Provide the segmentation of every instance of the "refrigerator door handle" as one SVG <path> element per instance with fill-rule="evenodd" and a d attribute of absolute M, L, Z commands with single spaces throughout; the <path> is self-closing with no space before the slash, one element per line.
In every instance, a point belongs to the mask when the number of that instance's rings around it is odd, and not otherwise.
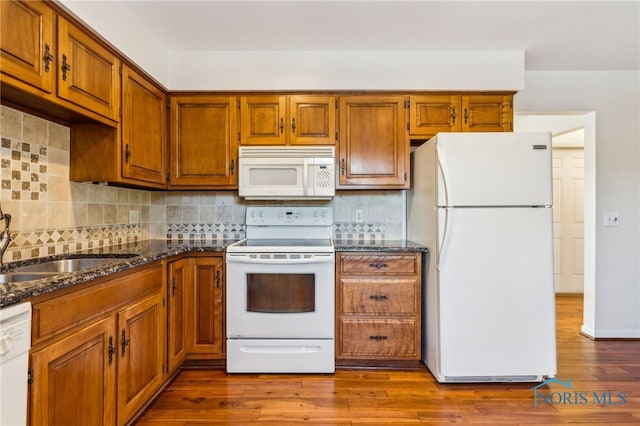
<path fill-rule="evenodd" d="M 450 208 L 446 207 L 445 208 L 441 208 L 444 212 L 444 225 L 443 230 L 442 237 L 440 241 L 439 250 L 438 249 L 439 256 L 437 262 L 437 269 L 440 273 L 440 266 L 444 261 L 445 255 L 445 251 L 448 246 L 449 233 L 450 221 L 449 214 Z"/>
<path fill-rule="evenodd" d="M 441 178 L 437 180 L 442 182 L 442 187 L 444 195 L 444 204 L 440 204 L 439 200 L 436 200 L 436 205 L 440 205 L 449 206 L 449 201 L 450 197 L 449 190 L 447 182 L 446 173 L 446 164 L 443 164 L 446 162 L 444 156 L 439 147 L 436 147 L 436 159 L 438 170 L 439 177 Z M 437 189 L 440 190 L 440 188 Z"/>

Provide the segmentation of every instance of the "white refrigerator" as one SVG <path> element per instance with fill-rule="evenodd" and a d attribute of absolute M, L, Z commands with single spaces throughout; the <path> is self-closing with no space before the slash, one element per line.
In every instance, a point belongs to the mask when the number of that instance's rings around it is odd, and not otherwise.
<path fill-rule="evenodd" d="M 412 183 L 407 195 L 407 238 L 428 246 L 424 281 L 422 360 L 439 382 L 539 382 L 556 375 L 556 351 L 553 244 L 551 137 L 549 133 L 441 133 L 416 149 L 411 155 Z"/>

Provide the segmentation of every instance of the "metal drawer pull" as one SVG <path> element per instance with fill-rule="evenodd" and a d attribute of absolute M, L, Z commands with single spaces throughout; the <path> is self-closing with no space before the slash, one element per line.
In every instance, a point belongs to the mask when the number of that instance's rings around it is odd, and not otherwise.
<path fill-rule="evenodd" d="M 370 299 L 378 301 L 387 300 L 387 296 L 385 295 L 370 295 L 369 297 Z"/>
<path fill-rule="evenodd" d="M 379 335 L 375 335 L 377 336 L 369 336 L 369 339 L 378 341 L 387 340 L 387 336 Z"/>
<path fill-rule="evenodd" d="M 388 267 L 388 264 L 383 262 L 373 262 L 375 263 L 370 263 L 369 266 L 374 268 L 379 269 Z"/>

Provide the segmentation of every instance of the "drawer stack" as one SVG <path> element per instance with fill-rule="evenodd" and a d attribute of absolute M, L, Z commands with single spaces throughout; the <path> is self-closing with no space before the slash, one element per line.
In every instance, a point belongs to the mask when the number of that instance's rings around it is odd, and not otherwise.
<path fill-rule="evenodd" d="M 337 254 L 336 281 L 336 360 L 370 360 L 385 361 L 420 360 L 421 290 L 421 253 L 388 253 L 344 252 Z M 348 361 L 341 364 L 355 364 Z"/>

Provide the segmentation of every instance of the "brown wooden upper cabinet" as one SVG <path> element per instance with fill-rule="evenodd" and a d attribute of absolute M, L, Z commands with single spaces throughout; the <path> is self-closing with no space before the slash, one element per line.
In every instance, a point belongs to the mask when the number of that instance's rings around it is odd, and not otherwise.
<path fill-rule="evenodd" d="M 114 184 L 162 189 L 166 186 L 166 164 L 168 156 L 166 120 L 166 97 L 163 90 L 129 67 L 123 65 L 122 80 L 122 107 L 123 113 L 121 122 L 117 128 L 96 124 L 74 124 L 71 128 L 70 167 L 70 180 L 77 181 L 108 182 Z"/>
<path fill-rule="evenodd" d="M 336 96 L 308 95 L 282 96 L 278 95 L 255 95 L 253 96 L 241 96 L 240 101 L 240 120 L 241 124 L 240 145 L 335 145 L 336 133 Z"/>
<path fill-rule="evenodd" d="M 337 188 L 344 189 L 403 189 L 409 187 L 409 135 L 407 129 L 408 122 L 405 96 L 364 96 L 341 96 L 339 104 L 339 134 L 337 167 L 339 175 Z"/>
<path fill-rule="evenodd" d="M 120 66 L 120 60 L 112 53 L 100 45 L 81 28 L 74 25 L 59 15 L 58 20 L 58 96 L 80 106 L 112 119 L 118 121 L 120 106 L 120 78 L 119 74 Z"/>
<path fill-rule="evenodd" d="M 9 81 L 13 86 L 23 87 L 26 83 L 28 89 L 37 89 L 45 93 L 53 93 L 55 88 L 55 79 L 57 63 L 57 57 L 55 33 L 55 12 L 42 2 L 30 1 L 0 1 L 0 33 L 1 69 L 3 81 Z"/>
<path fill-rule="evenodd" d="M 467 94 L 463 95 L 457 94 L 429 94 L 410 96 L 410 135 L 425 138 L 429 138 L 440 132 L 507 132 L 512 131 L 513 115 L 513 108 L 512 104 L 513 94 L 509 93 L 477 94 Z"/>
<path fill-rule="evenodd" d="M 140 74 L 127 66 L 123 66 L 122 85 L 122 106 L 123 114 L 121 123 L 122 137 L 120 157 L 122 162 L 122 174 L 124 178 L 164 185 L 166 184 L 166 167 L 168 158 L 167 131 L 167 98 L 164 92 Z"/>
<path fill-rule="evenodd" d="M 3 97 L 11 97 L 13 101 L 67 119 L 73 119 L 79 114 L 113 126 L 119 121 L 120 101 L 120 61 L 117 56 L 101 44 L 83 28 L 77 26 L 56 12 L 47 2 L 15 0 L 2 0 L 0 4 L 0 45 L 2 65 L 1 80 L 3 84 Z M 39 98 L 25 96 L 6 89 L 16 89 Z M 77 115 L 60 112 L 61 106 Z M 51 103 L 45 107 L 42 103 L 43 99 Z"/>
<path fill-rule="evenodd" d="M 173 189 L 187 189 L 191 188 L 208 189 L 237 189 L 237 108 L 235 96 L 188 95 L 186 96 L 172 96 L 170 102 L 171 154 L 171 171 L 169 187 Z"/>

